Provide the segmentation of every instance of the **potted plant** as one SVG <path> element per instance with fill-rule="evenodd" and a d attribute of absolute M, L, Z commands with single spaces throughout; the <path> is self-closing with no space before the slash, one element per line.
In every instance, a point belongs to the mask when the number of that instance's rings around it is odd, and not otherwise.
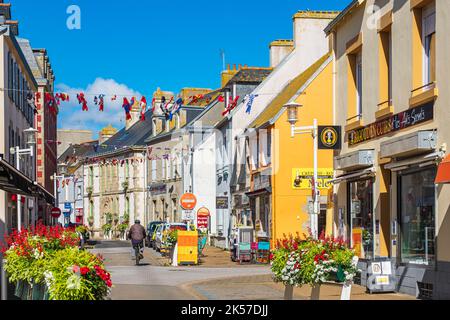
<path fill-rule="evenodd" d="M 89 198 L 91 198 L 93 194 L 93 187 L 87 187 L 86 190 L 87 193 Z"/>
<path fill-rule="evenodd" d="M 354 262 L 355 253 L 352 249 L 348 248 L 342 238 L 326 237 L 323 233 L 317 241 L 310 236 L 296 237 L 290 236 L 278 241 L 275 249 L 271 254 L 271 268 L 275 282 L 281 282 L 286 285 L 285 299 L 292 299 L 293 288 L 308 285 L 312 287 L 312 299 L 319 299 L 320 287 L 323 283 L 331 282 L 345 284 L 351 283 L 357 272 L 356 266 Z"/>
<path fill-rule="evenodd" d="M 111 231 L 112 229 L 112 225 L 108 223 L 102 226 L 102 230 L 105 238 L 109 238 L 110 236 Z"/>
<path fill-rule="evenodd" d="M 123 239 L 125 238 L 126 232 L 129 226 L 127 221 L 127 223 L 123 222 L 125 223 L 123 223 L 118 226 L 118 230 L 120 234 L 120 238 Z"/>
<path fill-rule="evenodd" d="M 174 262 L 174 253 L 175 247 L 177 243 L 178 239 L 178 230 L 172 230 L 167 234 L 166 238 L 165 243 L 167 247 L 169 256 L 172 262 L 173 260 Z"/>
<path fill-rule="evenodd" d="M 93 227 L 94 223 L 94 217 L 93 216 L 89 216 L 88 219 L 88 223 L 90 227 Z"/>
<path fill-rule="evenodd" d="M 130 181 L 126 180 L 122 183 L 122 187 L 124 191 L 124 192 L 128 192 L 127 191 L 129 187 L 129 182 Z"/>

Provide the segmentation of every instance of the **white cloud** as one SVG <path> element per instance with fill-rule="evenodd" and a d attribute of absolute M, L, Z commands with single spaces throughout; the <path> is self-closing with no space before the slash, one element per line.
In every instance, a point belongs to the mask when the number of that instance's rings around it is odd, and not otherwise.
<path fill-rule="evenodd" d="M 92 130 L 95 135 L 104 127 L 110 124 L 120 130 L 125 124 L 125 112 L 122 106 L 124 96 L 130 101 L 133 96 L 140 100 L 142 94 L 130 88 L 124 84 L 120 84 L 112 79 L 97 78 L 93 83 L 88 85 L 87 88 L 73 88 L 65 84 L 57 84 L 55 92 L 70 94 L 70 102 L 61 102 L 58 120 L 58 127 L 66 129 L 77 129 Z M 77 94 L 83 92 L 88 103 L 89 111 L 82 111 L 82 105 L 78 104 L 77 98 Z M 104 93 L 105 97 L 104 100 L 105 104 L 103 113 L 99 111 L 99 106 L 94 104 L 94 97 Z M 111 96 L 117 95 L 117 101 L 111 101 Z"/>

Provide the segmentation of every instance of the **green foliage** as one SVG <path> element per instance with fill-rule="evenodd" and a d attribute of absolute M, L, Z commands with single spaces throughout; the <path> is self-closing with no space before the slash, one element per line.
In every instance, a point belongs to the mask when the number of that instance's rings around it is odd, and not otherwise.
<path fill-rule="evenodd" d="M 297 234 L 297 237 L 286 237 L 282 240 L 277 242 L 276 248 L 271 255 L 271 268 L 275 281 L 282 282 L 287 285 L 292 285 L 296 286 L 309 285 L 313 286 L 319 284 L 329 281 L 352 281 L 357 272 L 356 268 L 353 264 L 353 259 L 355 255 L 354 251 L 347 247 L 342 239 L 336 239 L 329 237 L 321 236 L 320 240 L 315 240 L 310 237 L 306 237 L 302 240 Z"/>
<path fill-rule="evenodd" d="M 165 242 L 169 246 L 175 246 L 178 240 L 178 230 L 172 230 L 167 234 Z"/>
<path fill-rule="evenodd" d="M 105 234 L 109 234 L 110 233 L 112 229 L 112 225 L 108 223 L 104 225 L 103 224 L 102 229 Z"/>
<path fill-rule="evenodd" d="M 124 233 L 125 233 L 129 226 L 128 223 L 123 223 L 119 225 L 118 228 L 119 232 L 123 234 Z"/>

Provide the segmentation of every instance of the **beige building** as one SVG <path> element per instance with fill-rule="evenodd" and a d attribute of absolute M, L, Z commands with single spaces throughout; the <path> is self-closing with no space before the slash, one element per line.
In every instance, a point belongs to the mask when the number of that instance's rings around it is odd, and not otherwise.
<path fill-rule="evenodd" d="M 93 140 L 93 132 L 89 130 L 81 130 L 61 129 L 57 129 L 57 138 L 59 143 L 57 148 L 58 158 L 68 149 L 71 144 L 75 145 L 85 143 L 83 142 L 88 142 Z"/>
<path fill-rule="evenodd" d="M 326 28 L 335 61 L 335 123 L 343 127 L 343 149 L 335 154 L 335 168 L 337 175 L 335 182 L 336 204 L 334 233 L 344 236 L 358 252 L 362 269 L 361 284 L 381 288 L 378 276 L 370 273 L 373 260 L 384 257 L 389 258 L 394 266 L 391 275 L 384 278 L 394 290 L 427 298 L 450 299 L 450 250 L 448 245 L 450 238 L 450 185 L 435 185 L 437 166 L 446 152 L 450 136 L 449 120 L 450 82 L 450 42 L 446 39 L 450 28 L 450 2 L 438 0 L 408 0 L 397 1 L 355 0 Z"/>

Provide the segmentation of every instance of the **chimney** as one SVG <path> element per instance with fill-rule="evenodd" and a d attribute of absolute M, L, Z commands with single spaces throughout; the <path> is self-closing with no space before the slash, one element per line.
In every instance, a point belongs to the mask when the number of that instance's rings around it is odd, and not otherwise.
<path fill-rule="evenodd" d="M 294 42 L 291 40 L 276 40 L 271 43 L 269 47 L 270 51 L 270 67 L 274 68 L 282 61 L 293 51 L 294 47 Z"/>

